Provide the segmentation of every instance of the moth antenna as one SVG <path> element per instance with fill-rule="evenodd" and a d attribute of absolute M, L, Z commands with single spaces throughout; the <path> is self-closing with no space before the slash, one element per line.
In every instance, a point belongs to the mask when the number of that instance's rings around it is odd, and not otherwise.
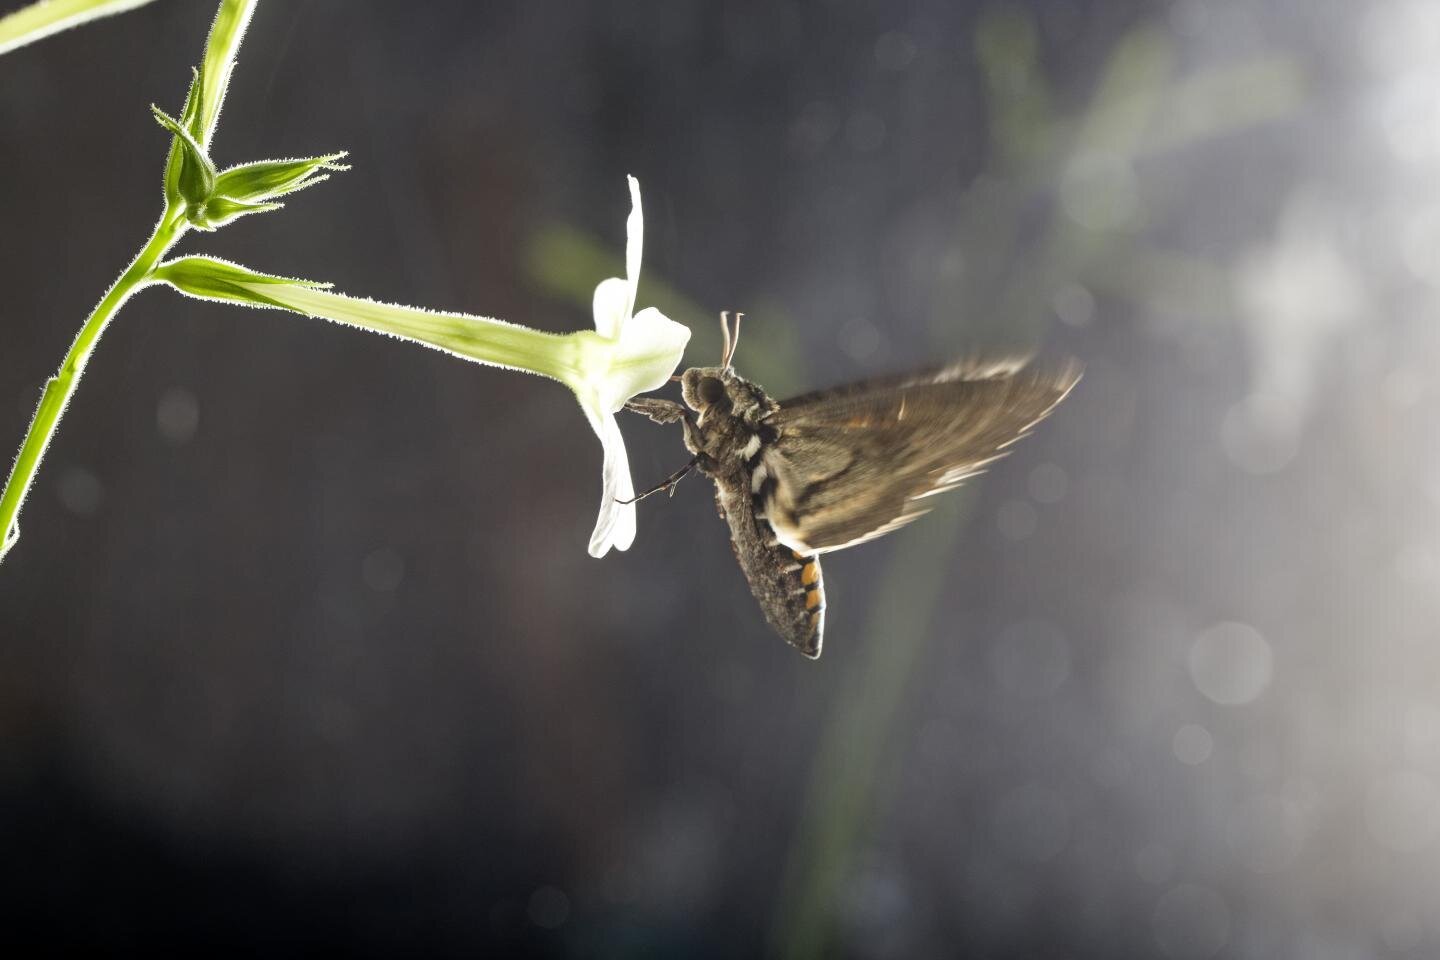
<path fill-rule="evenodd" d="M 730 342 L 729 351 L 726 357 L 724 366 L 729 367 L 732 365 L 733 357 L 738 347 L 738 343 L 740 332 L 740 325 L 744 314 L 736 311 L 735 316 L 733 331 Z"/>
<path fill-rule="evenodd" d="M 732 348 L 729 327 L 729 311 L 720 311 L 720 319 L 722 330 L 722 358 L 721 367 L 728 366 Z"/>
<path fill-rule="evenodd" d="M 674 382 L 678 383 L 683 381 L 683 377 L 679 375 L 673 375 L 668 378 L 670 382 Z"/>

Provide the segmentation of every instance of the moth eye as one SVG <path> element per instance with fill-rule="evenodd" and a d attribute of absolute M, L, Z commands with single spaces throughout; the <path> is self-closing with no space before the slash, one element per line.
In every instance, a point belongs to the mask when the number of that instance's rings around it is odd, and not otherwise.
<path fill-rule="evenodd" d="M 718 378 L 706 377 L 700 380 L 696 388 L 697 395 L 702 402 L 708 405 L 713 405 L 725 397 L 726 393 L 724 385 Z"/>

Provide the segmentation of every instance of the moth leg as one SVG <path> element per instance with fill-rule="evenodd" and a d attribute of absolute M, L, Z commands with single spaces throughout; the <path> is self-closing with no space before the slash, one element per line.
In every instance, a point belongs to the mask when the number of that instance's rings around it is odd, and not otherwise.
<path fill-rule="evenodd" d="M 698 456 L 693 458 L 683 467 L 663 480 L 655 486 L 641 493 L 632 499 L 628 500 L 616 500 L 623 504 L 635 503 L 655 493 L 668 490 L 672 496 L 674 490 L 678 483 L 696 467 Z"/>
<path fill-rule="evenodd" d="M 626 409 L 642 415 L 659 424 L 666 424 L 678 421 L 686 417 L 687 409 L 681 404 L 673 401 L 657 398 L 634 398 L 625 404 Z"/>
<path fill-rule="evenodd" d="M 694 419 L 689 416 L 685 416 L 682 425 L 684 433 L 684 442 L 689 450 L 698 453 L 706 448 L 706 441 L 702 429 Z M 700 463 L 702 472 L 707 472 L 708 463 Z M 706 460 L 711 460 L 707 455 Z"/>

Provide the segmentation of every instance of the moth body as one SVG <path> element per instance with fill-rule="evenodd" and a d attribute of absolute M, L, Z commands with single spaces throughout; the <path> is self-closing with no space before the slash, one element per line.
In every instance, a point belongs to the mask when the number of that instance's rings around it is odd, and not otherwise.
<path fill-rule="evenodd" d="M 715 483 L 717 508 L 730 527 L 732 545 L 737 560 L 768 621 L 784 639 L 812 658 L 819 655 L 824 623 L 825 597 L 818 558 L 785 546 L 765 517 L 768 470 L 761 459 L 765 446 L 778 440 L 778 433 L 767 422 L 780 408 L 762 389 L 726 367 L 691 368 L 681 376 L 682 395 L 688 408 L 697 415 L 683 418 L 685 445 L 696 457 L 695 466 Z"/>

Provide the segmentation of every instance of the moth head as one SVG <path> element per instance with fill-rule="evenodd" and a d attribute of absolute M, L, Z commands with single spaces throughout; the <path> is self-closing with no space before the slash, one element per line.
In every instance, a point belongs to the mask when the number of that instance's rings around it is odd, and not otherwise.
<path fill-rule="evenodd" d="M 680 378 L 683 399 L 688 407 L 699 414 L 697 424 L 703 426 L 711 415 L 732 417 L 754 428 L 779 408 L 761 388 L 735 373 L 730 367 L 701 367 L 687 369 Z"/>
<path fill-rule="evenodd" d="M 728 367 L 698 367 L 685 370 L 680 379 L 682 395 L 687 406 L 703 416 L 713 411 L 728 412 L 733 406 L 731 387 L 737 379 L 732 369 Z"/>
<path fill-rule="evenodd" d="M 737 346 L 742 313 L 736 313 L 732 332 L 728 311 L 721 311 L 720 316 L 723 345 L 720 365 L 716 367 L 690 368 L 679 378 L 685 403 L 693 410 L 701 414 L 701 422 L 710 411 L 728 412 L 734 405 L 731 388 L 736 379 L 732 364 L 734 353 Z"/>
<path fill-rule="evenodd" d="M 752 425 L 775 410 L 777 406 L 756 386 L 735 373 L 732 363 L 737 345 L 742 314 L 736 312 L 732 329 L 728 311 L 720 314 L 723 338 L 722 358 L 719 366 L 690 368 L 679 377 L 684 402 L 693 410 L 700 414 L 698 421 L 702 425 L 710 413 L 731 414 Z"/>

